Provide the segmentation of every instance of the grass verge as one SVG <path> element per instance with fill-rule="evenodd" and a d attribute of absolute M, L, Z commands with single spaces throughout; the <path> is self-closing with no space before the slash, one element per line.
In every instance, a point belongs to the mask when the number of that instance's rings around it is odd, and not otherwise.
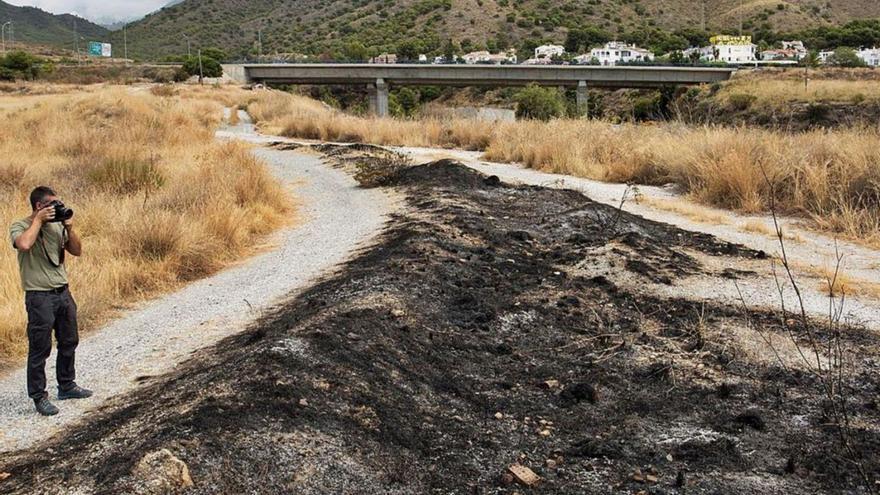
<path fill-rule="evenodd" d="M 0 217 L 4 226 L 29 214 L 28 193 L 35 185 L 51 185 L 76 211 L 75 221 L 84 241 L 84 257 L 76 259 L 68 256 L 72 290 L 78 302 L 82 329 L 92 328 L 113 310 L 178 287 L 181 283 L 208 275 L 254 249 L 254 239 L 268 234 L 284 223 L 292 207 L 287 193 L 243 144 L 216 142 L 213 133 L 221 118 L 221 105 L 200 98 L 185 99 L 113 88 L 90 94 L 77 94 L 9 111 L 0 142 Z M 26 349 L 25 316 L 15 251 L 10 246 L 0 251 L 0 360 L 22 355 Z"/>

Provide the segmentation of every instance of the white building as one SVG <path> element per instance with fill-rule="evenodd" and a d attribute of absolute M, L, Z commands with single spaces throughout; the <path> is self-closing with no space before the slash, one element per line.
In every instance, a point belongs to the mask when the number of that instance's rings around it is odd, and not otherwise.
<path fill-rule="evenodd" d="M 370 59 L 368 63 L 375 64 L 397 64 L 397 55 L 395 54 L 384 53 Z"/>
<path fill-rule="evenodd" d="M 462 57 L 466 64 L 492 64 L 517 63 L 517 56 L 515 50 L 509 50 L 506 52 L 493 54 L 487 51 L 477 51 L 466 54 Z"/>
<path fill-rule="evenodd" d="M 714 47 L 710 46 L 704 47 L 692 47 L 687 49 L 682 52 L 686 58 L 691 59 L 696 56 L 698 56 L 699 60 L 708 61 L 715 61 Z"/>
<path fill-rule="evenodd" d="M 807 57 L 809 53 L 805 46 L 803 42 L 798 40 L 791 41 L 781 41 L 782 50 L 790 50 L 796 53 L 796 59 L 801 60 Z"/>
<path fill-rule="evenodd" d="M 818 60 L 823 64 L 827 63 L 828 59 L 835 54 L 833 50 L 825 50 L 818 53 Z"/>
<path fill-rule="evenodd" d="M 710 43 L 713 48 L 714 60 L 730 64 L 752 63 L 756 61 L 756 54 L 757 46 L 752 43 L 751 36 L 727 36 L 721 35 L 710 38 Z"/>
<path fill-rule="evenodd" d="M 534 56 L 535 59 L 550 59 L 561 56 L 565 54 L 565 47 L 558 45 L 543 45 L 536 48 Z"/>
<path fill-rule="evenodd" d="M 867 65 L 871 67 L 880 67 L 880 48 L 875 47 L 870 49 L 861 49 L 856 52 L 856 55 Z"/>
<path fill-rule="evenodd" d="M 599 48 L 592 49 L 590 53 L 575 58 L 574 61 L 579 64 L 588 63 L 595 61 L 600 65 L 605 66 L 614 66 L 620 63 L 650 61 L 654 61 L 654 54 L 648 50 L 643 49 L 636 46 L 627 44 L 622 42 L 612 41 Z"/>

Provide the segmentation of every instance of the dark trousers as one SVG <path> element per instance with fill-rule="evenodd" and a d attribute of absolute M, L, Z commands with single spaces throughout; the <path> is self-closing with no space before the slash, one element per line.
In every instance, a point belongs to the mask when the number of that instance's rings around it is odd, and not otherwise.
<path fill-rule="evenodd" d="M 52 333 L 54 328 L 57 345 L 56 376 L 59 388 L 67 391 L 75 386 L 75 350 L 78 344 L 77 309 L 76 304 L 68 289 L 64 287 L 55 291 L 44 292 L 38 291 L 28 291 L 25 298 L 28 319 L 27 330 L 29 347 L 27 366 L 27 387 L 29 397 L 36 400 L 46 396 L 46 384 L 45 363 L 51 353 Z"/>

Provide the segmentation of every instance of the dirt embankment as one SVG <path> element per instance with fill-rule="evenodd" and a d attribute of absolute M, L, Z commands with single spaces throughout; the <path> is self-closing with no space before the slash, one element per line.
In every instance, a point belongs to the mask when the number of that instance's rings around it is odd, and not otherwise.
<path fill-rule="evenodd" d="M 850 493 L 858 485 L 852 466 L 843 461 L 823 410 L 821 393 L 810 375 L 759 357 L 739 309 L 642 294 L 631 278 L 686 285 L 688 276 L 708 272 L 690 253 L 701 252 L 735 262 L 764 254 L 636 217 L 593 202 L 577 192 L 536 187 L 513 187 L 449 161 L 407 168 L 373 181 L 404 192 L 408 205 L 376 245 L 364 251 L 335 274 L 255 324 L 250 332 L 228 339 L 168 376 L 145 378 L 147 385 L 64 437 L 0 462 L 0 472 L 10 472 L 0 491 L 25 494 L 37 486 L 47 492 L 156 493 L 192 483 L 185 493 L 453 493 L 457 494 L 544 493 Z M 854 440 L 870 473 L 878 467 L 877 338 L 853 328 L 844 338 L 853 351 L 852 419 L 860 429 Z M 533 487 L 510 486 L 509 465 L 525 465 L 542 479 Z M 765 331 L 779 332 L 776 315 L 759 313 L 751 316 Z M 322 147 L 344 163 L 349 152 Z M 717 277 L 749 277 L 731 268 Z"/>

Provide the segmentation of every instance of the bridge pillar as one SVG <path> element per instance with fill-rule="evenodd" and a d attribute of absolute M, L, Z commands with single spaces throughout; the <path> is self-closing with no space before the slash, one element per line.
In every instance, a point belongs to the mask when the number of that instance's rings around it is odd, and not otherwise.
<path fill-rule="evenodd" d="M 369 105 L 371 113 L 375 116 L 380 117 L 387 117 L 389 106 L 388 102 L 389 94 L 389 87 L 383 78 L 378 78 L 375 84 L 368 84 L 369 100 Z"/>
<path fill-rule="evenodd" d="M 589 111 L 588 88 L 586 81 L 579 81 L 578 83 L 576 97 L 576 102 L 578 114 L 588 118 L 589 116 Z"/>

